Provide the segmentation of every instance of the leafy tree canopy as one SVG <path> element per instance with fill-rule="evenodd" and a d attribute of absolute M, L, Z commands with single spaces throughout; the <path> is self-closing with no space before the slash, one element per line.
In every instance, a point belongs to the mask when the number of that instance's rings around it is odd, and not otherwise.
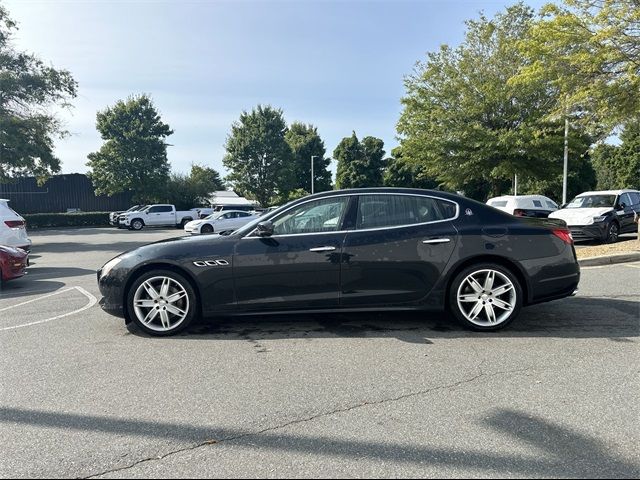
<path fill-rule="evenodd" d="M 334 151 L 333 156 L 338 161 L 336 183 L 337 188 L 360 188 L 381 186 L 383 182 L 383 173 L 385 165 L 385 159 L 384 142 L 379 138 L 368 136 L 359 141 L 354 131 L 351 136 L 343 138 Z"/>
<path fill-rule="evenodd" d="M 532 9 L 517 3 L 492 19 L 482 16 L 477 20 L 468 21 L 465 41 L 456 49 L 443 45 L 438 52 L 429 53 L 426 62 L 418 64 L 414 73 L 405 79 L 407 93 L 402 100 L 404 107 L 398 125 L 403 151 L 408 158 L 423 166 L 427 175 L 433 177 L 447 189 L 465 191 L 479 182 L 492 184 L 491 195 L 498 195 L 505 181 L 510 181 L 516 173 L 523 177 L 546 179 L 556 163 L 561 162 L 563 146 L 563 127 L 561 122 L 550 123 L 545 117 L 555 104 L 555 98 L 551 95 L 543 81 L 520 84 L 509 83 L 509 79 L 518 73 L 524 57 L 514 46 L 532 26 L 534 15 Z"/>
<path fill-rule="evenodd" d="M 550 113 L 549 117 L 559 117 L 573 113 L 578 121 L 588 128 L 593 137 L 602 138 L 637 114 L 640 109 L 640 3 L 636 0 L 564 0 L 564 5 L 547 4 L 542 10 L 540 17 L 518 44 L 520 52 L 524 57 L 524 68 L 511 80 L 512 84 L 521 86 L 545 82 L 558 100 Z"/>
<path fill-rule="evenodd" d="M 628 123 L 620 136 L 621 144 L 616 146 L 607 144 L 597 145 L 592 153 L 593 161 L 597 176 L 597 183 L 598 189 L 640 188 L 640 119 Z"/>
<path fill-rule="evenodd" d="M 92 169 L 90 175 L 97 194 L 111 195 L 125 191 L 134 191 L 134 200 L 140 202 L 154 202 L 163 197 L 170 170 L 167 154 L 167 145 L 165 141 L 173 132 L 169 126 L 163 122 L 151 99 L 145 95 L 129 97 L 126 101 L 118 101 L 114 106 L 97 113 L 96 127 L 105 142 L 98 152 L 89 153 L 87 165 Z"/>
<path fill-rule="evenodd" d="M 223 160 L 223 165 L 231 172 L 226 179 L 233 184 L 234 189 L 246 196 L 256 199 L 262 206 L 268 206 L 272 198 L 281 193 L 285 193 L 290 190 L 293 182 L 292 155 L 291 150 L 286 141 L 287 126 L 281 110 L 268 106 L 259 105 L 250 112 L 243 112 L 239 120 L 232 125 L 231 133 L 227 138 L 225 147 L 227 152 Z"/>
<path fill-rule="evenodd" d="M 307 192 L 311 192 L 311 159 L 314 155 L 314 192 L 319 192 L 331 190 L 332 186 L 332 177 L 329 168 L 331 158 L 325 158 L 326 151 L 324 143 L 319 135 L 315 126 L 294 122 L 289 128 L 285 135 L 286 141 L 292 151 L 293 159 L 293 189 L 301 189 Z"/>
<path fill-rule="evenodd" d="M 384 185 L 390 187 L 400 187 L 430 189 L 434 189 L 438 188 L 438 183 L 426 174 L 422 166 L 418 163 L 411 161 L 403 155 L 401 147 L 397 147 L 392 150 L 392 157 L 385 160 L 386 166 L 383 178 Z"/>
<path fill-rule="evenodd" d="M 193 164 L 189 175 L 179 174 L 172 173 L 166 187 L 164 201 L 175 205 L 177 209 L 190 209 L 199 206 L 209 206 L 209 199 L 212 193 L 224 189 L 224 184 L 218 172 L 211 168 Z"/>
<path fill-rule="evenodd" d="M 12 38 L 17 28 L 5 8 L 0 5 L 0 182 L 7 181 L 10 177 L 24 175 L 34 175 L 43 183 L 49 175 L 60 171 L 60 160 L 54 155 L 54 140 L 68 135 L 60 122 L 49 110 L 52 106 L 69 107 L 69 101 L 77 95 L 77 83 L 68 71 L 55 69 L 33 55 L 16 51 L 12 43 Z"/>

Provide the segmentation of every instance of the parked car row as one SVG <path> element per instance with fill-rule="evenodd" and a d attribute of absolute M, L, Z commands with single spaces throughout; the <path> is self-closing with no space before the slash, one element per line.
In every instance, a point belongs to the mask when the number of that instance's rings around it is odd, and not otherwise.
<path fill-rule="evenodd" d="M 595 191 L 581 193 L 568 203 L 559 207 L 553 200 L 539 195 L 505 196 L 492 198 L 487 201 L 488 205 L 516 216 L 561 219 L 568 225 L 572 236 L 576 240 L 593 240 L 610 243 L 616 242 L 621 234 L 634 232 L 636 228 L 634 221 L 634 213 L 640 214 L 640 191 L 631 189 Z"/>
<path fill-rule="evenodd" d="M 8 206 L 10 200 L 0 199 L 0 288 L 1 290 L 5 282 L 24 276 L 29 262 L 28 252 L 31 250 L 32 243 L 27 234 L 25 219 Z"/>

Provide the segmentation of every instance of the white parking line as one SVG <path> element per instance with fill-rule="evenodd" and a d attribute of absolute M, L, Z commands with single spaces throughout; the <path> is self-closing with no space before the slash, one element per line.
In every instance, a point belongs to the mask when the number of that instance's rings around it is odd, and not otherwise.
<path fill-rule="evenodd" d="M 0 328 L 0 332 L 3 331 L 13 330 L 46 323 L 74 315 L 93 307 L 98 301 L 96 297 L 81 287 L 76 286 L 68 289 L 63 290 L 18 304 L 0 309 L 1 312 L 38 301 L 57 295 L 74 290 L 76 290 L 85 296 L 89 300 L 87 304 L 81 308 L 74 311 L 46 319 L 38 321 L 20 325 L 9 327 Z"/>

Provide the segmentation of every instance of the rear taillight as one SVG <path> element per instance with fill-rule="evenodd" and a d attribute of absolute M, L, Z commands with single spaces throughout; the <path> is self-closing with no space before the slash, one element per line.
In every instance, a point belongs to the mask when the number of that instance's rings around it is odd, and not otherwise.
<path fill-rule="evenodd" d="M 573 244 L 573 239 L 571 234 L 569 230 L 565 229 L 555 229 L 551 232 L 559 238 L 564 242 L 568 244 Z"/>
<path fill-rule="evenodd" d="M 521 217 L 521 216 L 525 216 L 525 211 L 520 209 L 515 209 L 513 215 Z"/>
<path fill-rule="evenodd" d="M 24 221 L 16 220 L 9 220 L 4 223 L 10 228 L 18 228 L 25 227 L 25 223 Z"/>

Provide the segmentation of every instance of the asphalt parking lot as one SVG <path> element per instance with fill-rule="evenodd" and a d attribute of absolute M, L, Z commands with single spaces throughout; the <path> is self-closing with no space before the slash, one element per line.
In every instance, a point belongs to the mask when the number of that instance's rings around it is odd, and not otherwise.
<path fill-rule="evenodd" d="M 404 313 L 234 319 L 197 325 L 178 337 L 157 340 L 129 332 L 121 321 L 99 310 L 95 270 L 116 254 L 144 243 L 182 234 L 177 230 L 119 231 L 113 228 L 36 232 L 29 277 L 9 284 L 0 295 L 0 476 L 5 477 L 337 477 L 640 477 L 640 263 L 584 268 L 579 296 L 525 309 L 514 325 L 501 333 L 481 334 L 465 331 L 444 315 L 429 317 Z"/>

